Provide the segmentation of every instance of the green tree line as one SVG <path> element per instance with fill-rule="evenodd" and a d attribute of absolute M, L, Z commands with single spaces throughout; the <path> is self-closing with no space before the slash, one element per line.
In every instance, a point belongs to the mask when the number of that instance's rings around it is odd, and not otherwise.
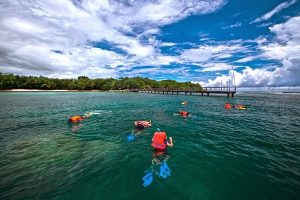
<path fill-rule="evenodd" d="M 33 76 L 22 76 L 10 74 L 0 73 L 0 89 L 4 90 L 11 89 L 34 89 L 51 90 L 55 89 L 62 90 L 113 90 L 136 89 L 161 88 L 169 88 L 196 89 L 200 89 L 202 88 L 200 84 L 196 84 L 189 82 L 178 82 L 174 80 L 164 80 L 158 81 L 147 78 L 139 77 L 130 78 L 126 77 L 117 79 L 111 78 L 102 78 L 90 79 L 85 76 L 79 76 L 78 79 L 66 79 L 50 78 L 41 76 L 37 77 Z"/>

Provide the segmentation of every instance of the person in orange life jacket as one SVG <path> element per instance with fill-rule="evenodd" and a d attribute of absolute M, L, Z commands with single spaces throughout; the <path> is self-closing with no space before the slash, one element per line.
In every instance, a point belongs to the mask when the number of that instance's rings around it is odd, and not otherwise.
<path fill-rule="evenodd" d="M 158 150 L 165 150 L 167 147 L 168 146 L 172 147 L 173 146 L 173 142 L 172 137 L 169 137 L 169 141 L 168 142 L 167 136 L 165 132 L 166 131 L 161 131 L 158 129 L 159 130 L 155 132 L 152 139 L 152 142 L 151 146 Z"/>
<path fill-rule="evenodd" d="M 77 123 L 83 120 L 83 117 L 81 116 L 75 115 L 77 116 L 73 116 L 68 119 L 68 122 L 71 123 Z"/>
<path fill-rule="evenodd" d="M 224 108 L 228 110 L 232 108 L 232 105 L 231 104 L 227 102 L 224 106 Z"/>
<path fill-rule="evenodd" d="M 246 107 L 245 105 L 237 104 L 236 103 L 235 108 L 239 110 L 243 110 L 247 108 Z"/>
<path fill-rule="evenodd" d="M 188 117 L 189 113 L 186 111 L 184 111 L 180 110 L 179 113 L 182 117 Z"/>
<path fill-rule="evenodd" d="M 69 123 L 77 123 L 85 119 L 89 118 L 92 114 L 91 113 L 87 113 L 82 116 L 77 115 L 75 116 L 70 117 L 68 120 Z"/>
<path fill-rule="evenodd" d="M 152 121 L 135 121 L 134 123 L 136 128 L 140 130 L 144 130 L 142 129 L 152 126 Z"/>

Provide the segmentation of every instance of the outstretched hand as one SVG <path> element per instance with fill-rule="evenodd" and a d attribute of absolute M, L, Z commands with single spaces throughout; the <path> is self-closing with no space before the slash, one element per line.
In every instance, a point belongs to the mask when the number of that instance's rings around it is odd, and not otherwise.
<path fill-rule="evenodd" d="M 173 141 L 172 137 L 169 137 L 169 146 L 172 147 L 173 145 Z"/>

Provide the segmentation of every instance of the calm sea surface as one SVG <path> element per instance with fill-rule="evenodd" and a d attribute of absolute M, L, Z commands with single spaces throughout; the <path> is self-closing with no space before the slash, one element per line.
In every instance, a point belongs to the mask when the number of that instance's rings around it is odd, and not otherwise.
<path fill-rule="evenodd" d="M 290 94 L 238 93 L 236 98 L 196 96 L 165 95 L 130 93 L 80 92 L 1 92 L 0 96 L 0 199 L 93 199 L 110 200 L 114 199 L 173 200 L 201 200 L 209 199 L 216 200 L 266 199 L 279 200 L 300 199 L 300 95 Z M 162 154 L 153 151 L 150 145 L 152 136 L 157 127 L 162 129 L 175 140 L 174 147 Z M 141 132 L 135 132 L 134 140 L 128 142 L 127 137 L 134 130 L 133 122 L 140 119 L 153 120 L 153 126 Z M 93 112 L 92 116 L 79 124 L 71 126 L 66 122 L 69 115 L 82 115 L 87 112 Z M 223 107 L 226 101 L 248 105 L 251 109 L 243 110 L 225 110 Z M 181 109 L 190 111 L 192 116 L 183 118 L 175 114 Z M 190 103 L 186 106 L 180 104 L 184 100 Z"/>

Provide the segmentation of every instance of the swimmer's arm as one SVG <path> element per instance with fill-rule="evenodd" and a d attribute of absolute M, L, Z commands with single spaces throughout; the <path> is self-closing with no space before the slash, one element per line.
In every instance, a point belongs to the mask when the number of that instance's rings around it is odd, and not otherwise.
<path fill-rule="evenodd" d="M 168 146 L 173 147 L 174 146 L 173 143 L 172 137 L 169 137 L 169 142 L 167 142 L 167 144 Z"/>

